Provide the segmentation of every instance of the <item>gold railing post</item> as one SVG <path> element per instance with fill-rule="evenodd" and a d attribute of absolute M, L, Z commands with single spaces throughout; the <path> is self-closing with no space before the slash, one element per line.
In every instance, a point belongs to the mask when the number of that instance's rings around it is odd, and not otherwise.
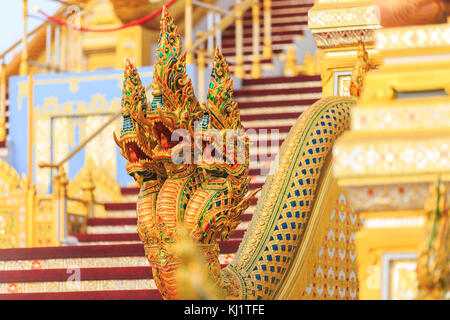
<path fill-rule="evenodd" d="M 62 227 L 61 225 L 60 216 L 60 200 L 61 188 L 60 179 L 61 181 L 59 174 L 58 174 L 53 177 L 52 192 L 53 215 L 53 219 L 55 226 L 55 238 L 57 243 L 59 243 L 61 239 L 61 233 L 60 231 Z"/>
<path fill-rule="evenodd" d="M 28 143 L 27 147 L 28 153 L 28 164 L 27 162 L 28 168 L 28 175 L 29 183 L 32 184 L 33 182 L 33 148 L 34 144 L 33 141 L 34 137 L 33 133 L 34 119 L 33 112 L 34 96 L 34 92 L 33 88 L 34 84 L 33 78 L 33 74 L 29 74 L 28 79 L 28 124 L 27 122 L 28 130 Z"/>
<path fill-rule="evenodd" d="M 236 59 L 236 63 L 235 76 L 238 78 L 243 78 L 244 76 L 243 61 L 244 60 L 243 53 L 243 22 L 242 18 L 243 14 L 242 10 L 238 9 L 236 13 L 235 28 L 235 43 L 236 47 L 235 49 Z M 239 6 L 241 1 L 237 0 L 235 5 Z"/>
<path fill-rule="evenodd" d="M 26 204 L 27 208 L 26 233 L 27 231 L 26 241 L 27 247 L 33 247 L 34 245 L 34 234 L 35 236 L 34 228 L 35 206 L 35 202 L 36 190 L 34 185 L 30 183 L 28 183 L 27 190 L 27 200 Z"/>
<path fill-rule="evenodd" d="M 95 197 L 94 193 L 95 187 L 92 176 L 92 172 L 88 171 L 86 178 L 82 186 L 82 199 L 86 201 L 86 219 L 90 217 L 94 217 L 94 209 Z"/>
<path fill-rule="evenodd" d="M 271 59 L 272 57 L 272 49 L 271 28 L 271 0 L 264 0 L 264 44 L 263 55 L 263 59 Z"/>
<path fill-rule="evenodd" d="M 205 102 L 205 49 L 203 48 L 199 48 L 197 53 L 198 55 L 198 81 L 199 87 L 198 92 L 199 96 L 199 100 L 201 103 Z"/>
<path fill-rule="evenodd" d="M 192 28 L 193 20 L 192 22 L 193 16 L 193 9 L 192 0 L 185 0 L 185 31 L 186 59 L 186 63 L 188 64 L 193 62 L 194 60 L 194 56 L 192 50 L 193 39 L 192 38 L 192 34 L 193 26 Z"/>
<path fill-rule="evenodd" d="M 66 29 L 67 28 L 60 28 L 59 37 L 59 41 L 60 42 L 55 45 L 55 52 L 54 64 L 61 70 L 66 70 L 67 68 L 67 41 L 68 33 Z M 58 53 L 56 53 L 57 50 Z"/>
<path fill-rule="evenodd" d="M 284 75 L 287 76 L 295 76 L 297 75 L 296 66 L 296 55 L 295 48 L 294 46 L 290 46 L 287 51 L 286 57 L 285 58 Z"/>
<path fill-rule="evenodd" d="M 252 77 L 256 79 L 261 77 L 261 70 L 259 53 L 260 37 L 260 19 L 259 17 L 260 13 L 259 0 L 254 0 L 252 5 L 253 37 L 252 41 L 253 49 L 253 60 L 251 69 L 251 73 Z"/>
<path fill-rule="evenodd" d="M 28 2 L 27 0 L 23 0 L 23 25 L 24 31 L 23 29 L 22 46 L 21 61 L 20 65 L 19 72 L 21 76 L 28 74 L 28 60 L 27 39 L 27 18 Z"/>
<path fill-rule="evenodd" d="M 6 69 L 6 65 L 3 61 L 1 65 L 0 82 L 0 141 L 5 141 L 6 139 L 6 96 L 7 88 L 6 81 L 7 83 Z"/>
<path fill-rule="evenodd" d="M 63 166 L 61 165 L 58 169 L 58 177 L 57 177 L 59 185 L 57 196 L 57 217 L 59 233 L 59 242 L 66 238 L 68 229 L 67 205 L 67 190 L 68 180 Z"/>

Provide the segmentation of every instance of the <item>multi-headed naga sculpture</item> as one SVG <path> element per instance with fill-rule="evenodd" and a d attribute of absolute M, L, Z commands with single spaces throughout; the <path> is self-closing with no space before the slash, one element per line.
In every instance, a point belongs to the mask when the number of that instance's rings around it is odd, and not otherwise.
<path fill-rule="evenodd" d="M 354 100 L 346 98 L 325 99 L 314 105 L 298 120 L 282 147 L 278 172 L 268 180 L 257 205 L 257 210 L 233 262 L 221 271 L 217 239 L 227 240 L 239 224 L 239 220 L 258 190 L 249 193 L 249 143 L 241 123 L 237 103 L 233 101 L 233 83 L 227 63 L 218 49 L 215 54 L 206 104 L 200 104 L 195 97 L 192 82 L 187 76 L 185 56 L 182 52 L 181 38 L 172 18 L 164 7 L 161 19 L 161 30 L 154 68 L 151 103 L 147 102 L 144 89 L 135 68 L 128 62 L 126 67 L 122 102 L 123 114 L 123 126 L 120 138 L 114 138 L 127 162 L 127 171 L 138 183 L 141 189 L 137 203 L 138 229 L 156 284 L 164 299 L 182 298 L 176 276 L 182 262 L 176 248 L 181 236 L 187 231 L 206 264 L 210 279 L 224 297 L 232 299 L 267 299 L 272 298 L 296 254 L 296 250 L 313 207 L 314 193 L 333 142 L 339 134 L 348 127 L 348 111 Z"/>

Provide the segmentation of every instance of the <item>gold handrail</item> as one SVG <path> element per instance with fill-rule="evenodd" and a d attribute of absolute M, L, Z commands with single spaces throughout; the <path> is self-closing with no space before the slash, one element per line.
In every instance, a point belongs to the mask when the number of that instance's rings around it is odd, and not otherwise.
<path fill-rule="evenodd" d="M 0 59 L 2 59 L 9 53 L 15 49 L 18 45 L 22 43 L 22 39 L 21 39 L 17 41 L 11 46 L 7 49 L 1 54 L 0 55 Z M 47 25 L 48 23 L 49 22 L 44 22 L 44 23 L 38 26 L 30 32 L 27 34 L 27 38 L 33 35 L 43 27 Z"/>
<path fill-rule="evenodd" d="M 57 163 L 45 163 L 43 162 L 39 163 L 39 167 L 42 168 L 46 167 L 53 168 L 59 168 L 67 161 L 71 158 L 77 153 L 88 143 L 100 133 L 109 125 L 119 117 L 122 113 L 122 111 L 118 111 L 117 113 L 113 115 L 113 116 L 88 137 L 66 156 L 61 160 Z"/>
<path fill-rule="evenodd" d="M 212 29 L 202 34 L 202 36 L 196 41 L 194 43 L 191 48 L 190 48 L 192 52 L 201 46 L 209 37 L 214 35 L 219 28 L 222 32 L 223 31 L 232 24 L 235 20 L 238 12 L 244 12 L 252 6 L 254 0 L 246 0 L 239 5 L 234 7 L 233 10 L 226 14 L 222 19 L 220 23 L 215 25 Z"/>

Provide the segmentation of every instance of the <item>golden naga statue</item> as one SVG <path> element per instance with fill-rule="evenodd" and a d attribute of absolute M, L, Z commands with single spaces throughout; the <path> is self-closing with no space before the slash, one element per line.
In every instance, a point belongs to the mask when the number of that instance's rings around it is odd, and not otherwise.
<path fill-rule="evenodd" d="M 249 193 L 249 143 L 240 119 L 237 103 L 233 101 L 233 83 L 227 63 L 220 51 L 216 50 L 206 104 L 201 105 L 195 97 L 192 82 L 187 76 L 185 55 L 177 28 L 167 10 L 163 8 L 161 20 L 161 30 L 154 68 L 152 100 L 149 104 L 136 69 L 128 61 L 125 71 L 122 105 L 123 111 L 123 127 L 119 138 L 114 138 L 127 162 L 127 171 L 140 184 L 140 193 L 137 200 L 138 232 L 144 246 L 146 256 L 152 268 L 156 284 L 164 299 L 185 299 L 179 274 L 191 269 L 186 263 L 193 260 L 185 257 L 190 247 L 180 253 L 180 244 L 193 243 L 192 252 L 198 252 L 204 265 L 194 270 L 206 270 L 214 297 L 232 299 L 272 299 L 295 257 L 315 204 L 316 193 L 323 180 L 321 175 L 329 165 L 331 147 L 338 136 L 349 127 L 349 110 L 355 99 L 342 97 L 325 98 L 314 104 L 297 121 L 281 148 L 278 171 L 267 179 L 250 226 L 232 263 L 222 270 L 218 259 L 220 251 L 216 239 L 227 240 L 239 224 L 239 220 L 258 190 Z M 329 278 L 339 284 L 339 290 L 332 288 L 331 297 L 354 297 L 358 294 L 351 276 L 338 274 L 337 268 L 326 272 L 337 276 Z M 353 257 L 342 261 L 345 272 L 353 272 L 348 266 Z M 323 237 L 315 241 L 321 245 Z"/>

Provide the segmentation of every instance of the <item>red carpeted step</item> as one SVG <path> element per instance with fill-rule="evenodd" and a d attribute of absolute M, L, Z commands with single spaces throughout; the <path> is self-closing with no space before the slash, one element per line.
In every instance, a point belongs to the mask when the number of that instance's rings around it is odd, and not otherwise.
<path fill-rule="evenodd" d="M 84 242 L 97 242 L 104 241 L 102 242 L 111 241 L 140 241 L 140 239 L 138 235 L 138 233 L 114 233 L 110 234 L 74 234 L 70 235 L 73 236 L 77 238 L 79 242 L 83 243 Z"/>
<path fill-rule="evenodd" d="M 224 53 L 225 58 L 231 57 L 235 58 L 235 49 L 234 47 L 230 47 L 228 48 L 224 48 L 222 51 L 223 55 Z M 250 47 L 244 47 L 243 49 L 243 53 L 244 57 L 247 56 L 252 56 L 253 52 L 252 48 Z M 283 49 L 279 48 L 280 49 L 274 49 L 271 51 L 275 54 L 279 54 L 283 52 Z M 262 55 L 263 52 L 263 48 L 260 48 L 260 54 Z"/>
<path fill-rule="evenodd" d="M 282 133 L 289 132 L 289 131 L 291 128 L 291 126 L 268 127 L 264 127 L 262 126 L 260 127 L 252 127 L 251 129 L 256 130 L 257 132 L 261 130 L 267 130 L 267 132 L 272 132 L 270 131 L 278 130 L 278 132 Z M 249 129 L 250 129 L 250 128 L 246 128 Z"/>
<path fill-rule="evenodd" d="M 253 138 L 250 139 L 250 146 L 251 148 L 262 147 L 268 147 L 274 145 L 276 145 L 281 146 L 284 141 L 284 139 L 279 139 L 277 136 L 273 135 L 273 139 L 262 140 L 253 141 Z M 254 175 L 254 174 L 250 172 L 250 176 Z M 269 137 L 271 135 L 270 132 L 268 133 Z"/>
<path fill-rule="evenodd" d="M 121 203 L 106 203 L 104 206 L 106 211 L 115 211 L 132 210 L 136 210 L 136 202 L 125 202 Z"/>
<path fill-rule="evenodd" d="M 236 45 L 234 40 L 225 40 L 223 41 L 222 42 L 222 48 L 234 48 L 235 46 Z M 273 39 L 272 42 L 273 45 L 284 44 L 288 44 L 292 43 L 292 39 L 288 39 L 280 40 Z M 264 44 L 263 40 L 260 41 L 260 46 L 263 46 Z"/>
<path fill-rule="evenodd" d="M 292 3 L 287 2 L 281 3 L 277 3 L 276 1 L 272 1 L 271 4 L 271 10 L 273 11 L 279 9 L 284 9 L 303 8 L 308 9 L 312 7 L 314 5 L 311 3 L 298 3 L 298 1 L 294 2 L 296 3 L 290 2 Z M 262 3 L 260 5 L 263 10 L 264 7 L 264 3 L 260 2 Z"/>
<path fill-rule="evenodd" d="M 294 26 L 307 28 L 308 23 L 306 18 L 302 17 L 303 18 L 284 20 L 283 19 L 272 21 L 271 26 L 273 31 L 280 27 Z M 246 21 L 244 21 L 244 32 L 248 30 L 251 30 L 253 26 L 253 22 L 250 20 Z M 233 24 L 228 27 L 223 33 L 224 34 L 234 33 L 235 31 L 235 25 Z M 262 20 L 260 23 L 260 29 L 263 30 L 264 28 L 264 23 Z"/>
<path fill-rule="evenodd" d="M 139 192 L 139 188 L 137 187 L 122 187 L 121 189 L 121 193 L 124 195 L 129 195 L 136 194 L 136 196 Z"/>
<path fill-rule="evenodd" d="M 271 63 L 271 60 L 269 59 L 264 59 L 260 60 L 260 63 L 262 64 L 266 64 Z M 245 60 L 244 62 L 243 60 L 243 65 L 247 65 L 252 64 L 253 61 L 249 60 Z M 228 62 L 229 66 L 234 66 L 236 63 L 232 61 L 230 61 Z M 238 91 L 237 89 L 236 91 Z"/>
<path fill-rule="evenodd" d="M 249 174 L 249 176 L 253 177 L 254 176 L 259 176 L 261 171 L 261 168 L 256 168 L 254 169 L 250 169 Z"/>
<path fill-rule="evenodd" d="M 252 88 L 245 89 L 241 89 L 234 91 L 233 96 L 237 98 L 238 97 L 259 97 L 268 95 L 273 96 L 280 95 L 281 100 L 283 95 L 297 94 L 312 93 L 322 93 L 322 87 L 305 87 L 303 88 L 281 89 L 250 89 Z"/>
<path fill-rule="evenodd" d="M 0 294 L 0 300 L 161 300 L 162 298 L 158 290 L 117 290 L 95 291 L 73 292 L 62 292 L 40 293 L 26 293 L 4 294 Z"/>
<path fill-rule="evenodd" d="M 250 189 L 254 189 L 253 190 L 257 188 L 259 188 L 263 186 L 263 183 L 257 182 L 251 182 L 250 185 Z"/>
<path fill-rule="evenodd" d="M 87 222 L 88 227 L 89 226 L 102 226 L 115 225 L 113 226 L 122 225 L 135 225 L 137 221 L 137 218 L 89 218 Z"/>
<path fill-rule="evenodd" d="M 220 253 L 224 254 L 231 253 L 236 253 L 238 249 L 241 242 L 241 239 L 231 239 L 224 242 L 222 241 L 218 241 L 218 242 L 220 249 Z"/>
<path fill-rule="evenodd" d="M 246 121 L 259 120 L 273 119 L 271 120 L 280 119 L 296 119 L 303 113 L 301 112 L 297 112 L 293 113 L 283 113 L 271 114 L 267 114 L 261 113 L 263 114 L 247 115 L 241 115 L 240 117 L 242 122 Z M 270 141 L 269 143 L 266 145 L 270 145 Z"/>
<path fill-rule="evenodd" d="M 277 11 L 279 10 L 275 10 L 271 12 L 271 18 L 273 19 L 277 19 L 281 18 L 285 19 L 298 17 L 303 16 L 307 16 L 309 12 L 305 11 L 307 10 L 299 12 L 301 10 L 290 10 L 294 12 L 286 12 L 286 10 L 283 12 Z M 254 14 L 250 11 L 252 10 L 247 10 L 243 15 L 243 20 L 245 21 L 252 21 L 253 15 Z M 260 21 L 263 21 L 264 17 L 264 12 L 260 12 Z"/>
<path fill-rule="evenodd" d="M 242 87 L 253 85 L 266 84 L 270 84 L 277 83 L 275 84 L 285 83 L 304 82 L 313 81 L 321 81 L 321 76 L 319 75 L 309 76 L 311 75 L 297 75 L 299 76 L 287 77 L 283 76 L 277 77 L 267 77 L 256 79 L 244 79 L 242 83 Z"/>
<path fill-rule="evenodd" d="M 272 29 L 271 35 L 272 37 L 281 36 L 291 35 L 294 36 L 298 36 L 303 34 L 303 30 L 302 29 L 298 29 L 281 31 L 277 31 Z M 235 33 L 233 32 L 227 32 L 222 35 L 222 41 L 231 39 L 235 40 Z M 253 37 L 253 31 L 251 30 L 247 30 L 243 32 L 243 38 L 246 38 Z M 262 39 L 265 35 L 264 32 L 260 32 L 260 36 Z"/>
<path fill-rule="evenodd" d="M 84 258 L 107 257 L 144 256 L 144 250 L 142 244 L 121 244 L 119 245 L 97 245 L 48 247 L 26 248 L 0 249 L 0 261 L 17 260 L 33 260 L 65 258 Z"/>
<path fill-rule="evenodd" d="M 250 108 L 261 108 L 262 106 L 266 107 L 289 106 L 309 106 L 319 100 L 320 99 L 300 99 L 298 100 L 288 100 L 276 101 L 278 100 L 259 102 L 261 101 L 239 102 L 238 105 L 239 109 Z M 281 132 L 285 132 L 287 131 L 283 131 Z"/>
<path fill-rule="evenodd" d="M 118 241 L 116 242 L 123 241 L 140 241 L 138 233 L 114 233 L 110 234 L 70 234 L 77 238 L 80 243 L 89 242 L 99 242 Z M 236 232 L 232 234 L 232 239 L 237 239 L 242 237 L 241 229 L 236 231 Z M 245 215 L 242 215 L 247 219 L 249 218 Z"/>
<path fill-rule="evenodd" d="M 80 281 L 101 280 L 128 280 L 149 279 L 153 279 L 152 270 L 150 266 L 138 266 L 140 267 L 135 267 L 93 268 L 80 268 L 79 271 Z M 70 275 L 65 268 L 63 269 L 50 269 L 28 270 L 14 270 L 0 271 L 0 282 L 3 283 L 26 282 L 41 282 L 66 281 Z"/>
<path fill-rule="evenodd" d="M 84 258 L 107 257 L 141 256 L 144 256 L 144 249 L 142 243 L 136 244 L 127 244 L 105 245 L 89 245 L 53 247 L 26 248 L 0 249 L 0 261 L 17 260 L 35 260 L 63 258 Z M 235 253 L 240 242 L 240 240 L 231 240 L 224 242 L 218 242 L 222 253 Z"/>
<path fill-rule="evenodd" d="M 116 226 L 121 225 L 136 225 L 137 223 L 137 218 L 89 218 L 87 222 L 88 226 L 105 226 L 112 225 Z"/>

